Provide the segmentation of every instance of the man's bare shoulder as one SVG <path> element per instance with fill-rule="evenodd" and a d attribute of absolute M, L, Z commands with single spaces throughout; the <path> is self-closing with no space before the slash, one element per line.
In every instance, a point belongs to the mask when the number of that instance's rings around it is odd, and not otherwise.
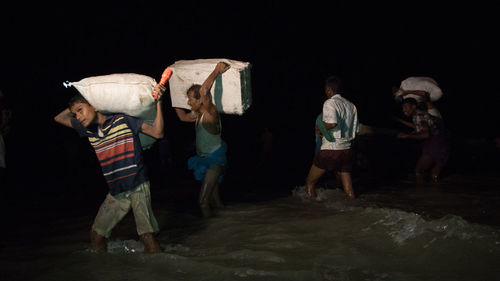
<path fill-rule="evenodd" d="M 216 108 L 215 105 L 211 104 L 211 105 L 205 114 L 204 113 L 203 121 L 209 123 L 218 123 L 219 117 L 219 113 Z"/>
<path fill-rule="evenodd" d="M 203 115 L 203 119 L 202 122 L 204 128 L 208 131 L 213 134 L 217 134 L 220 132 L 219 119 L 219 114 L 216 108 L 214 106 L 215 110 L 210 110 Z"/>

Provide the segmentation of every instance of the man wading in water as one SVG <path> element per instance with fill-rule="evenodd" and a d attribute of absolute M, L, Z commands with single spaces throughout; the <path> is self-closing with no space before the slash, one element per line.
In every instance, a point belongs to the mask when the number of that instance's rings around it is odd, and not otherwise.
<path fill-rule="evenodd" d="M 202 85 L 193 84 L 187 91 L 188 103 L 191 107 L 192 113 L 187 113 L 182 109 L 176 107 L 176 112 L 180 120 L 186 122 L 195 122 L 196 142 L 196 153 L 198 154 L 188 159 L 188 168 L 194 171 L 194 175 L 196 179 L 202 182 L 199 198 L 199 204 L 204 217 L 208 217 L 212 216 L 212 211 L 211 207 L 223 207 L 219 195 L 219 184 L 222 180 L 222 174 L 226 161 L 227 144 L 221 139 L 221 125 L 220 116 L 215 105 L 211 102 L 210 90 L 215 81 L 218 76 L 228 70 L 230 66 L 223 62 L 219 62 L 213 71 L 207 78 Z"/>
<path fill-rule="evenodd" d="M 106 239 L 110 236 L 112 230 L 132 208 L 136 224 L 136 228 L 141 241 L 145 247 L 145 252 L 161 252 L 161 248 L 154 235 L 159 229 L 151 207 L 150 183 L 144 169 L 144 164 L 139 136 L 139 131 L 158 139 L 164 136 L 164 121 L 162 111 L 162 96 L 166 88 L 158 83 L 153 90 L 159 95 L 157 105 L 157 114 L 152 125 L 137 118 L 122 114 L 106 115 L 96 110 L 82 95 L 78 94 L 71 99 L 67 108 L 58 114 L 54 119 L 58 123 L 76 130 L 81 137 L 87 137 L 95 151 L 108 186 L 109 192 L 100 208 L 92 226 L 90 236 L 92 249 L 99 251 L 107 251 Z"/>
<path fill-rule="evenodd" d="M 344 190 L 351 199 L 355 198 L 355 195 L 352 184 L 351 173 L 353 162 L 353 154 L 351 148 L 351 143 L 355 138 L 358 131 L 358 123 L 357 110 L 354 104 L 340 95 L 341 91 L 341 82 L 339 78 L 335 76 L 331 76 L 325 82 L 325 93 L 328 99 L 324 102 L 322 114 L 322 120 L 318 120 L 320 123 L 322 138 L 321 149 L 314 159 L 308 175 L 306 179 L 306 192 L 311 198 L 316 199 L 315 185 L 323 174 L 327 171 L 335 171 L 341 180 Z"/>

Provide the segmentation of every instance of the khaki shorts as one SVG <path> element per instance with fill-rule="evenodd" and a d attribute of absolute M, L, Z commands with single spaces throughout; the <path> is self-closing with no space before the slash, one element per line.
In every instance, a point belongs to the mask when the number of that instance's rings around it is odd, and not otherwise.
<path fill-rule="evenodd" d="M 92 229 L 102 236 L 109 238 L 112 230 L 120 220 L 132 209 L 136 223 L 137 233 L 140 235 L 147 233 L 154 233 L 159 231 L 157 222 L 152 211 L 151 204 L 150 185 L 148 181 L 136 187 L 136 189 L 121 196 L 117 199 L 108 193 L 105 200 L 101 205 L 93 224 Z"/>

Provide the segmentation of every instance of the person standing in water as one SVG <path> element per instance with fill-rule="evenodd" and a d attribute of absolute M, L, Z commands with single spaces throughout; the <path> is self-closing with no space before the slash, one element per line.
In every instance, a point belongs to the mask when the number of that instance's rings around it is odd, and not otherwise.
<path fill-rule="evenodd" d="M 163 85 L 157 84 L 154 90 L 158 95 L 157 112 L 154 122 L 150 124 L 134 117 L 122 114 L 106 115 L 98 111 L 80 94 L 75 95 L 70 101 L 67 108 L 54 117 L 55 122 L 74 129 L 83 137 L 88 137 L 90 143 L 94 148 L 102 169 L 104 177 L 109 188 L 109 192 L 101 206 L 92 226 L 90 236 L 92 249 L 99 252 L 108 250 L 106 240 L 110 235 L 112 230 L 124 217 L 132 209 L 135 219 L 137 231 L 141 241 L 145 247 L 145 252 L 161 252 L 161 248 L 153 234 L 159 231 L 158 225 L 151 207 L 150 183 L 146 175 L 141 145 L 139 137 L 139 131 L 158 139 L 164 137 L 164 123 L 162 107 L 162 96 L 166 89 Z"/>
<path fill-rule="evenodd" d="M 435 121 L 442 123 L 440 125 L 444 126 L 443 118 L 440 112 L 434 104 L 431 99 L 429 93 L 424 91 L 418 90 L 409 90 L 397 89 L 402 92 L 401 97 L 403 100 L 408 95 L 414 95 L 419 96 L 422 100 L 419 102 L 417 102 L 417 108 L 423 111 L 427 111 L 431 117 L 432 116 Z M 395 118 L 398 122 L 404 125 L 415 129 L 414 123 L 406 121 L 400 118 Z"/>
<path fill-rule="evenodd" d="M 351 199 L 355 198 L 355 195 L 352 184 L 351 174 L 353 162 L 353 153 L 351 149 L 351 143 L 355 139 L 359 126 L 357 114 L 357 110 L 354 104 L 340 95 L 341 91 L 341 80 L 336 76 L 331 76 L 325 80 L 325 93 L 328 99 L 324 102 L 322 114 L 322 123 L 318 131 L 322 131 L 322 140 L 321 149 L 314 159 L 308 175 L 306 179 L 306 192 L 311 198 L 316 198 L 315 185 L 324 173 L 329 170 L 336 171 L 341 180 L 344 190 Z"/>
<path fill-rule="evenodd" d="M 405 115 L 412 118 L 412 125 L 413 131 L 409 133 L 397 133 L 397 139 L 410 139 L 423 140 L 422 147 L 422 153 L 416 164 L 415 173 L 417 183 L 423 183 L 425 178 L 425 174 L 428 169 L 431 169 L 431 177 L 434 182 L 437 182 L 444 166 L 449 156 L 450 148 L 446 131 L 440 118 L 436 118 L 429 113 L 418 108 L 418 102 L 413 98 L 407 98 L 402 101 L 402 110 Z"/>
<path fill-rule="evenodd" d="M 226 156 L 227 146 L 221 137 L 221 133 L 222 127 L 219 113 L 216 107 L 212 102 L 210 94 L 210 90 L 215 81 L 218 76 L 228 70 L 230 66 L 223 62 L 219 62 L 213 71 L 206 79 L 202 85 L 194 84 L 187 90 L 188 104 L 191 108 L 190 114 L 179 108 L 175 109 L 180 120 L 186 122 L 195 122 L 196 144 L 196 155 L 188 159 L 188 168 L 194 171 L 194 175 L 197 180 L 202 182 L 199 198 L 199 204 L 204 217 L 208 217 L 212 216 L 212 211 L 211 206 L 217 208 L 223 207 L 219 194 L 219 184 L 222 180 L 222 176 L 223 170 L 226 164 Z"/>

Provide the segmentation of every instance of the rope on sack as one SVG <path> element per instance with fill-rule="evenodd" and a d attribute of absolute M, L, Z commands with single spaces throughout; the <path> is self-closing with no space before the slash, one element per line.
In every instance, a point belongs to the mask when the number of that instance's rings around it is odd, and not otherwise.
<path fill-rule="evenodd" d="M 68 81 L 64 81 L 66 82 L 63 82 L 63 86 L 66 88 L 68 88 L 72 86 L 72 83 Z"/>

